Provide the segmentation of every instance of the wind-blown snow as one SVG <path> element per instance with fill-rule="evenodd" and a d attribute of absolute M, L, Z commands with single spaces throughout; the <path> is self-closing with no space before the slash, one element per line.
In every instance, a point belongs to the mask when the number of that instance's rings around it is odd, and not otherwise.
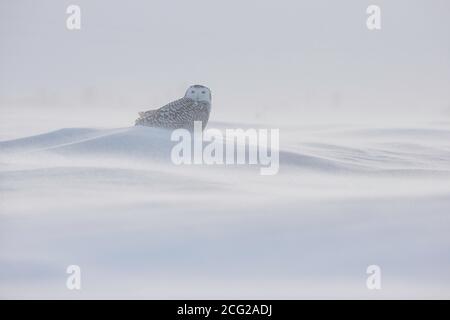
<path fill-rule="evenodd" d="M 170 161 L 170 133 L 163 130 L 141 127 L 109 129 L 69 128 L 19 139 L 0 142 L 0 215 L 0 295 L 4 298 L 339 298 L 357 297 L 378 298 L 450 298 L 450 131 L 444 125 L 428 124 L 396 127 L 318 126 L 280 128 L 280 172 L 274 176 L 259 176 L 259 166 L 175 165 Z M 368 291 L 365 284 L 367 265 L 376 264 L 382 268 L 382 291 Z M 80 265 L 82 272 L 82 291 L 66 290 L 66 267 L 72 264 Z M 210 127 L 224 128 L 232 125 L 214 122 Z"/>

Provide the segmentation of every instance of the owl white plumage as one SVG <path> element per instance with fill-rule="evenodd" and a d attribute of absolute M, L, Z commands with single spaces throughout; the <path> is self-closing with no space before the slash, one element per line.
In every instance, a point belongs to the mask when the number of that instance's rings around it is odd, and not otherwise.
<path fill-rule="evenodd" d="M 139 118 L 136 120 L 135 125 L 139 125 L 171 129 L 185 128 L 191 131 L 194 130 L 194 121 L 202 121 L 202 128 L 205 129 L 209 118 L 211 107 L 211 102 L 212 98 L 210 89 L 201 85 L 193 85 L 188 88 L 184 97 L 169 103 L 158 109 L 143 112 L 139 112 Z"/>

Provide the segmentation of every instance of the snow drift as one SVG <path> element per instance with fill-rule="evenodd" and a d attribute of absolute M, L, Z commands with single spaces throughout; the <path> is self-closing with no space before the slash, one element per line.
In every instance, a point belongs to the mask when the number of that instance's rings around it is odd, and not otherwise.
<path fill-rule="evenodd" d="M 177 166 L 170 161 L 170 151 L 173 145 L 168 131 L 143 127 L 109 129 L 69 128 L 24 138 L 0 142 L 0 188 L 1 196 L 0 293 L 3 298 L 27 297 L 32 298 L 266 298 L 426 297 L 448 298 L 450 294 L 449 255 L 450 235 L 450 130 L 437 125 L 383 128 L 345 126 L 327 127 L 280 127 L 280 172 L 274 176 L 261 176 L 257 167 L 249 165 Z M 366 267 L 371 264 L 381 265 L 384 289 L 376 293 L 365 288 Z M 80 265 L 83 276 L 81 292 L 73 292 L 65 288 L 65 268 L 71 264 Z M 220 129 L 230 124 L 215 124 Z"/>

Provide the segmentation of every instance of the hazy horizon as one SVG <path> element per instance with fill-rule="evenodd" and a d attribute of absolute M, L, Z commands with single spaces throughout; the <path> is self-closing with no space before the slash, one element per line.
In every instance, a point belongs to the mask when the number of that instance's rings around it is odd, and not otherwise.
<path fill-rule="evenodd" d="M 306 126 L 311 119 L 361 121 L 373 119 L 378 121 L 408 118 L 450 120 L 450 40 L 448 36 L 450 3 L 446 1 L 376 1 L 381 8 L 382 30 L 370 31 L 366 28 L 366 9 L 373 1 L 245 1 L 210 2 L 206 1 L 132 1 L 118 4 L 107 1 L 82 1 L 1 1 L 0 38 L 0 109 L 10 121 L 25 119 L 31 123 L 30 110 L 40 112 L 51 128 L 70 126 L 75 123 L 65 115 L 76 118 L 82 110 L 87 125 L 108 126 L 124 126 L 133 124 L 137 111 L 159 107 L 183 95 L 187 86 L 198 82 L 210 87 L 213 93 L 212 121 L 298 123 Z M 81 30 L 71 31 L 66 29 L 66 7 L 75 3 L 81 7 Z M 98 114 L 105 115 L 103 119 L 92 120 Z"/>

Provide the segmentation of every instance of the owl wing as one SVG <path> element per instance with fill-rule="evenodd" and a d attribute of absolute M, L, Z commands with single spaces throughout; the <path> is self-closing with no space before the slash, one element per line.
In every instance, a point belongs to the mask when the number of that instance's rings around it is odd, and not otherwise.
<path fill-rule="evenodd" d="M 186 114 L 192 108 L 195 103 L 192 99 L 183 97 L 183 98 L 174 101 L 158 109 L 139 113 L 140 117 L 136 120 L 136 124 L 151 125 L 162 126 L 166 127 L 175 126 L 185 120 Z"/>

